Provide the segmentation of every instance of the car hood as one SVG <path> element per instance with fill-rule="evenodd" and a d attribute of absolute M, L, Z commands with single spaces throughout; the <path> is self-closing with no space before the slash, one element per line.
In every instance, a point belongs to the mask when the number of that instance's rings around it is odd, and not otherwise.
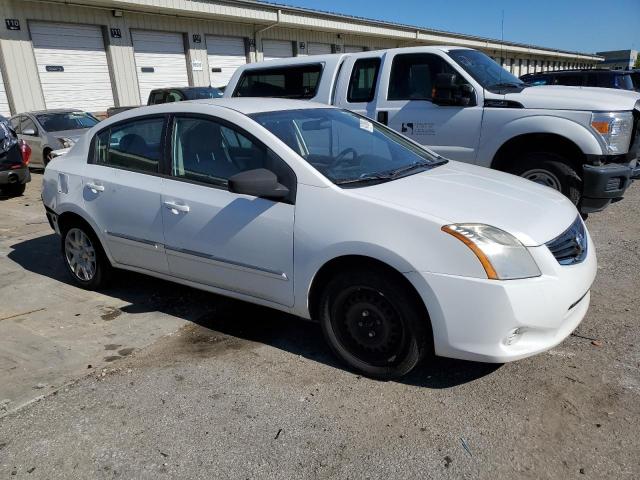
<path fill-rule="evenodd" d="M 517 93 L 508 93 L 503 96 L 487 93 L 487 98 L 493 98 L 518 102 L 526 108 L 550 109 L 559 110 L 600 111 L 628 111 L 633 110 L 636 102 L 640 100 L 640 93 L 631 91 L 602 88 L 540 85 L 526 88 Z"/>
<path fill-rule="evenodd" d="M 452 223 L 481 223 L 499 228 L 513 235 L 526 246 L 539 246 L 555 238 L 570 226 L 578 214 L 577 209 L 566 197 L 552 189 L 509 174 L 473 165 L 451 161 L 446 164 L 424 172 L 373 186 L 358 188 L 351 190 L 357 195 L 393 205 L 402 209 L 434 217 L 444 225 Z"/>
<path fill-rule="evenodd" d="M 47 132 L 52 136 L 59 138 L 67 138 L 71 139 L 75 144 L 80 137 L 86 133 L 90 129 L 74 129 L 70 130 L 51 132 Z"/>

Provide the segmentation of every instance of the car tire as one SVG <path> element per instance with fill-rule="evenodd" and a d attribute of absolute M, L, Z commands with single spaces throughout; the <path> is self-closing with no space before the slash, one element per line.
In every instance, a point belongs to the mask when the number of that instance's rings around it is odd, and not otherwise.
<path fill-rule="evenodd" d="M 19 183 L 13 183 L 15 184 L 10 184 L 3 187 L 3 190 L 5 194 L 9 196 L 14 197 L 22 196 L 24 193 L 26 189 L 26 184 L 22 183 L 18 184 Z"/>
<path fill-rule="evenodd" d="M 582 182 L 576 171 L 564 157 L 558 154 L 551 152 L 529 152 L 516 159 L 514 165 L 506 171 L 546 186 L 547 186 L 563 193 L 574 205 L 578 205 L 581 199 Z"/>
<path fill-rule="evenodd" d="M 61 247 L 64 264 L 74 283 L 81 288 L 88 290 L 96 290 L 106 286 L 112 272 L 112 267 L 102 248 L 99 240 L 91 228 L 82 222 L 77 221 L 65 226 L 61 234 Z"/>
<path fill-rule="evenodd" d="M 351 368 L 369 377 L 384 380 L 398 378 L 408 373 L 417 366 L 427 351 L 427 341 L 430 325 L 425 310 L 403 284 L 387 272 L 362 270 L 340 274 L 329 281 L 324 290 L 320 301 L 319 318 L 324 337 L 335 354 Z"/>

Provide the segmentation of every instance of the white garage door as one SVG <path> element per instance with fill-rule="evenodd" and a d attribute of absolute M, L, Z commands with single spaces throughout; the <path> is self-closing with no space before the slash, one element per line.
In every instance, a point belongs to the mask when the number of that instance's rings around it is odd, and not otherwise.
<path fill-rule="evenodd" d="M 236 69 L 246 63 L 246 57 L 244 39 L 240 37 L 231 37 L 213 36 L 207 35 L 206 40 L 208 59 L 210 80 L 211 86 L 216 87 L 226 86 Z"/>
<path fill-rule="evenodd" d="M 324 43 L 318 43 L 310 42 L 308 45 L 308 55 L 314 55 L 331 54 L 332 52 L 331 45 Z"/>
<path fill-rule="evenodd" d="M 272 59 L 293 57 L 293 46 L 291 41 L 271 40 L 263 40 L 263 56 L 264 60 L 268 60 Z"/>
<path fill-rule="evenodd" d="M 1 71 L 0 72 L 0 115 L 7 117 L 11 116 L 8 100 L 4 83 Z"/>
<path fill-rule="evenodd" d="M 44 97 L 46 108 L 78 108 L 91 112 L 103 112 L 114 105 L 113 96 L 107 58 L 105 51 L 102 30 L 97 26 L 91 25 L 32 22 L 29 26 L 40 80 Z"/>
<path fill-rule="evenodd" d="M 344 48 L 345 53 L 357 53 L 362 52 L 364 51 L 364 47 L 358 46 L 345 46 L 345 50 Z"/>
<path fill-rule="evenodd" d="M 158 88 L 178 87 L 189 86 L 183 37 L 181 33 L 131 30 L 140 95 L 141 104 L 146 104 L 151 90 Z"/>

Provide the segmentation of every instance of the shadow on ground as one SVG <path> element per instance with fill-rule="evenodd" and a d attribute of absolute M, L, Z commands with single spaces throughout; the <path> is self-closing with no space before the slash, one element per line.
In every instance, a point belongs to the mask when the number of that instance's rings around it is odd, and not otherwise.
<path fill-rule="evenodd" d="M 240 339 L 268 345 L 293 354 L 340 369 L 345 368 L 330 351 L 322 336 L 321 330 L 318 325 L 278 311 L 134 273 L 119 271 L 110 287 L 100 292 L 128 303 L 120 311 L 129 314 L 159 312 L 179 317 L 202 327 L 213 334 L 219 333 Z M 447 388 L 473 381 L 494 372 L 501 365 L 462 361 L 430 356 L 419 368 L 398 382 L 429 388 Z M 8 258 L 30 272 L 47 277 L 66 284 L 71 284 L 60 253 L 60 243 L 57 235 L 51 234 L 14 244 Z"/>

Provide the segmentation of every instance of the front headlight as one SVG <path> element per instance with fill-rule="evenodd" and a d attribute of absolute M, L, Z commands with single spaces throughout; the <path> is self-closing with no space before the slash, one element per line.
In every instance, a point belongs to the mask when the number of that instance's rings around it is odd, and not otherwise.
<path fill-rule="evenodd" d="M 72 147 L 75 143 L 74 140 L 71 139 L 66 137 L 61 137 L 57 140 L 62 144 L 63 148 L 68 148 Z"/>
<path fill-rule="evenodd" d="M 598 135 L 605 145 L 609 154 L 624 154 L 628 152 L 630 144 L 633 125 L 633 116 L 632 112 L 598 112 L 592 113 L 591 122 L 591 127 Z"/>
<path fill-rule="evenodd" d="M 454 224 L 442 226 L 442 231 L 448 233 L 464 243 L 467 247 L 471 249 L 481 263 L 489 279 L 502 280 L 519 279 L 540 276 L 541 272 L 525 246 L 512 235 L 498 228 L 482 224 Z"/>

